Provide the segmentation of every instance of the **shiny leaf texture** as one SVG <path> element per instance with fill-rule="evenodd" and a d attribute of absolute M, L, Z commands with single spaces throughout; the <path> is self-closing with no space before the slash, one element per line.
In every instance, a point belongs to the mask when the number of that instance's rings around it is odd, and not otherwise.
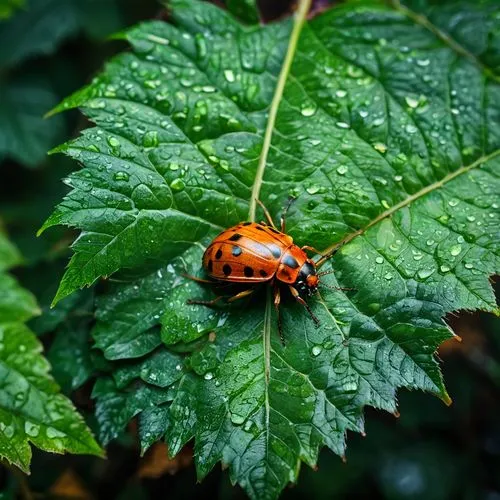
<path fill-rule="evenodd" d="M 65 224 L 82 230 L 73 247 L 74 253 L 55 300 L 120 271 L 97 301 L 94 340 L 108 361 L 107 371 L 94 390 L 104 443 L 120 434 L 130 418 L 139 414 L 139 434 L 144 449 L 163 436 L 173 455 L 194 437 L 198 477 L 204 477 L 219 460 L 228 466 L 232 481 L 240 483 L 252 498 L 276 498 L 287 483 L 295 481 L 302 461 L 314 467 L 322 445 L 344 456 L 347 430 L 363 432 L 363 408 L 368 405 L 395 413 L 397 388 L 424 389 L 450 403 L 434 354 L 441 342 L 454 336 L 442 319 L 446 313 L 460 309 L 498 311 L 488 278 L 499 268 L 500 85 L 491 45 L 462 46 L 450 26 L 464 8 L 481 13 L 469 22 L 490 21 L 482 32 L 498 33 L 497 2 L 416 2 L 420 10 L 374 2 L 347 2 L 305 21 L 307 2 L 301 2 L 295 18 L 268 25 L 244 26 L 218 7 L 193 0 L 170 1 L 170 22 L 147 22 L 121 35 L 134 49 L 115 58 L 90 85 L 67 99 L 55 111 L 78 106 L 97 125 L 58 149 L 85 166 L 66 181 L 72 190 L 43 227 Z M 351 290 L 323 288 L 309 303 L 321 322 L 317 329 L 303 309 L 285 297 L 282 312 L 285 345 L 280 344 L 270 292 L 264 288 L 250 303 L 215 310 L 186 304 L 187 299 L 211 297 L 212 291 L 183 277 L 200 272 L 202 251 L 217 232 L 255 214 L 255 196 L 263 200 L 276 220 L 288 196 L 295 196 L 286 227 L 297 243 L 313 245 L 332 256 L 323 267 L 336 273 L 322 278 L 324 284 Z M 421 15 L 428 7 L 437 25 Z"/>
<path fill-rule="evenodd" d="M 102 451 L 95 441 L 83 420 L 69 400 L 61 394 L 58 386 L 49 374 L 50 365 L 41 353 L 42 346 L 33 333 L 25 326 L 24 322 L 39 312 L 34 297 L 20 286 L 12 277 L 2 271 L 0 275 L 0 377 L 2 381 L 0 385 L 0 456 L 18 467 L 25 472 L 29 472 L 31 457 L 30 442 L 44 450 L 59 453 L 67 452 L 102 455 Z M 11 246 L 0 232 L 0 269 L 7 269 L 14 261 L 8 258 L 3 250 Z M 16 255 L 12 247 L 10 251 L 11 256 Z"/>

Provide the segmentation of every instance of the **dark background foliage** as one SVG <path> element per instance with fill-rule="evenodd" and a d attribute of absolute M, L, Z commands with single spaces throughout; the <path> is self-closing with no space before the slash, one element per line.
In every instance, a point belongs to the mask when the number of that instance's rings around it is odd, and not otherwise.
<path fill-rule="evenodd" d="M 86 125 L 77 111 L 45 121 L 40 117 L 64 97 L 89 81 L 110 55 L 124 47 L 119 43 L 106 41 L 108 35 L 141 20 L 165 15 L 155 0 L 29 0 L 10 20 L 0 21 L 0 221 L 25 257 L 25 265 L 15 271 L 21 283 L 35 293 L 46 314 L 30 324 L 41 337 L 54 367 L 54 375 L 65 391 L 71 393 L 68 375 L 75 345 L 82 345 L 81 379 L 87 379 L 86 335 L 93 319 L 87 312 L 91 294 L 76 295 L 71 305 L 71 313 L 55 332 L 53 326 L 64 310 L 48 311 L 48 305 L 53 297 L 69 254 L 68 245 L 72 238 L 67 230 L 52 231 L 37 240 L 35 233 L 66 189 L 60 181 L 76 164 L 60 156 L 47 157 L 45 151 L 74 135 Z M 499 500 L 500 493 L 500 361 L 499 320 L 490 315 L 464 314 L 448 319 L 463 340 L 462 344 L 448 342 L 441 348 L 444 376 L 454 403 L 449 409 L 439 400 L 420 393 L 400 393 L 400 417 L 368 410 L 366 436 L 350 435 L 346 464 L 330 452 L 324 451 L 317 472 L 304 468 L 299 484 L 286 490 L 282 498 L 328 498 L 441 499 L 454 498 Z M 3 498 L 61 498 L 158 498 L 168 495 L 171 500 L 198 496 L 225 499 L 246 498 L 240 489 L 231 487 L 228 477 L 217 467 L 202 484 L 197 484 L 190 448 L 173 461 L 167 461 L 164 445 L 156 445 L 140 459 L 135 428 L 129 425 L 128 432 L 108 448 L 108 460 L 86 457 L 56 456 L 34 450 L 31 476 L 24 476 L 12 469 L 0 468 L 0 488 Z M 91 382 L 71 394 L 76 405 L 87 417 L 92 427 Z M 267 21 L 286 14 L 290 8 L 289 1 L 260 0 L 259 4 Z M 318 9 L 328 2 L 317 2 Z"/>

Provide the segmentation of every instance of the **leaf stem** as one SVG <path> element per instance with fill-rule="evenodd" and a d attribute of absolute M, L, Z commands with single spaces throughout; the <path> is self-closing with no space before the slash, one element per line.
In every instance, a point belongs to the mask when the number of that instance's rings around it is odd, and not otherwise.
<path fill-rule="evenodd" d="M 258 165 L 251 195 L 248 220 L 255 221 L 256 204 L 259 197 L 271 141 L 278 110 L 295 53 L 300 34 L 310 8 L 312 0 L 299 0 L 298 8 L 295 16 L 294 25 L 291 33 L 287 51 L 278 79 L 272 102 L 269 110 L 269 114 L 261 153 Z"/>
<path fill-rule="evenodd" d="M 461 175 L 500 155 L 500 150 L 496 150 L 488 155 L 483 156 L 479 158 L 470 165 L 464 166 L 449 174 L 440 180 L 424 188 L 398 203 L 389 209 L 381 213 L 364 227 L 348 235 L 338 242 L 325 249 L 323 253 L 323 257 L 317 262 L 317 268 L 321 267 L 339 248 L 348 243 L 358 236 L 364 233 L 370 228 L 387 217 L 391 216 L 398 210 L 408 205 L 425 195 L 441 187 L 452 180 Z"/>

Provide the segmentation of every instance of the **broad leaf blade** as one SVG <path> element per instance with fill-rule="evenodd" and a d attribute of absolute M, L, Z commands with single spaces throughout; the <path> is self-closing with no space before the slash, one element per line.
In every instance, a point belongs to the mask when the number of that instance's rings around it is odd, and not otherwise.
<path fill-rule="evenodd" d="M 397 388 L 424 389 L 450 403 L 434 354 L 441 341 L 454 336 L 442 320 L 444 314 L 461 308 L 497 310 L 488 277 L 499 269 L 499 239 L 500 89 L 493 70 L 470 58 L 418 16 L 374 2 L 355 2 L 327 11 L 304 25 L 295 49 L 291 22 L 249 28 L 238 25 L 228 14 L 203 2 L 179 0 L 172 2 L 172 23 L 146 23 L 125 34 L 135 50 L 112 61 L 94 83 L 68 99 L 57 110 L 79 106 L 98 126 L 60 149 L 86 166 L 68 180 L 73 189 L 44 227 L 62 223 L 83 229 L 74 246 L 75 253 L 56 300 L 124 267 L 145 275 L 135 282 L 114 284 L 99 301 L 94 339 L 109 361 L 114 380 L 106 377 L 95 393 L 106 441 L 120 433 L 127 420 L 140 413 L 142 449 L 165 434 L 171 454 L 195 437 L 197 468 L 201 478 L 219 461 L 229 466 L 231 476 L 254 498 L 275 498 L 288 482 L 296 480 L 301 460 L 315 466 L 320 446 L 326 445 L 343 456 L 346 430 L 363 431 L 363 408 L 367 405 L 395 412 Z M 309 303 L 322 324 L 317 328 L 303 309 L 285 298 L 282 310 L 286 344 L 280 343 L 270 297 L 263 296 L 242 307 L 219 312 L 186 305 L 187 299 L 209 297 L 210 291 L 185 279 L 182 274 L 198 274 L 203 249 L 217 231 L 245 218 L 253 195 L 260 196 L 276 217 L 289 194 L 298 197 L 290 210 L 287 228 L 298 244 L 311 244 L 334 255 L 324 269 L 331 265 L 336 273 L 322 279 L 325 285 L 351 288 L 347 291 L 324 289 Z M 153 392 L 156 409 L 145 408 L 141 394 Z M 167 366 L 176 377 L 160 377 L 160 366 Z"/>
<path fill-rule="evenodd" d="M 0 391 L 0 456 L 19 467 L 25 472 L 29 472 L 31 453 L 30 442 L 41 449 L 58 453 L 70 452 L 102 455 L 102 451 L 93 438 L 83 419 L 77 412 L 69 399 L 60 394 L 59 388 L 49 373 L 50 365 L 42 355 L 42 346 L 35 335 L 22 323 L 38 312 L 34 297 L 28 292 L 20 287 L 12 277 L 0 272 L 0 376 L 2 380 Z M 8 247 L 4 237 L 0 233 L 0 247 Z M 2 261 L 0 267 L 9 267 L 8 261 Z"/>

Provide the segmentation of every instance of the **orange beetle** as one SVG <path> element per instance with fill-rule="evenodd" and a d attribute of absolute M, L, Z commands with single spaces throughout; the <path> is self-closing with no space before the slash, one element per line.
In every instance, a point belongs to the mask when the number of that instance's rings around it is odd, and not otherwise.
<path fill-rule="evenodd" d="M 227 282 L 232 283 L 248 283 L 250 287 L 229 298 L 228 303 L 248 296 L 254 292 L 257 284 L 268 283 L 274 286 L 274 304 L 278 312 L 279 321 L 280 285 L 286 285 L 295 299 L 304 306 L 317 325 L 319 321 L 308 306 L 306 299 L 317 292 L 320 277 L 329 272 L 317 273 L 315 262 L 307 256 L 305 249 L 323 255 L 311 246 L 299 247 L 293 243 L 293 238 L 285 233 L 285 215 L 293 199 L 291 199 L 284 211 L 281 221 L 281 231 L 277 230 L 267 209 L 259 202 L 264 211 L 269 224 L 250 222 L 242 222 L 220 233 L 209 245 L 203 255 L 203 268 L 213 281 L 190 277 L 194 280 L 205 283 Z M 213 305 L 223 297 L 218 297 L 210 301 L 202 301 L 190 300 L 191 304 Z M 281 335 L 281 324 L 279 328 Z"/>

